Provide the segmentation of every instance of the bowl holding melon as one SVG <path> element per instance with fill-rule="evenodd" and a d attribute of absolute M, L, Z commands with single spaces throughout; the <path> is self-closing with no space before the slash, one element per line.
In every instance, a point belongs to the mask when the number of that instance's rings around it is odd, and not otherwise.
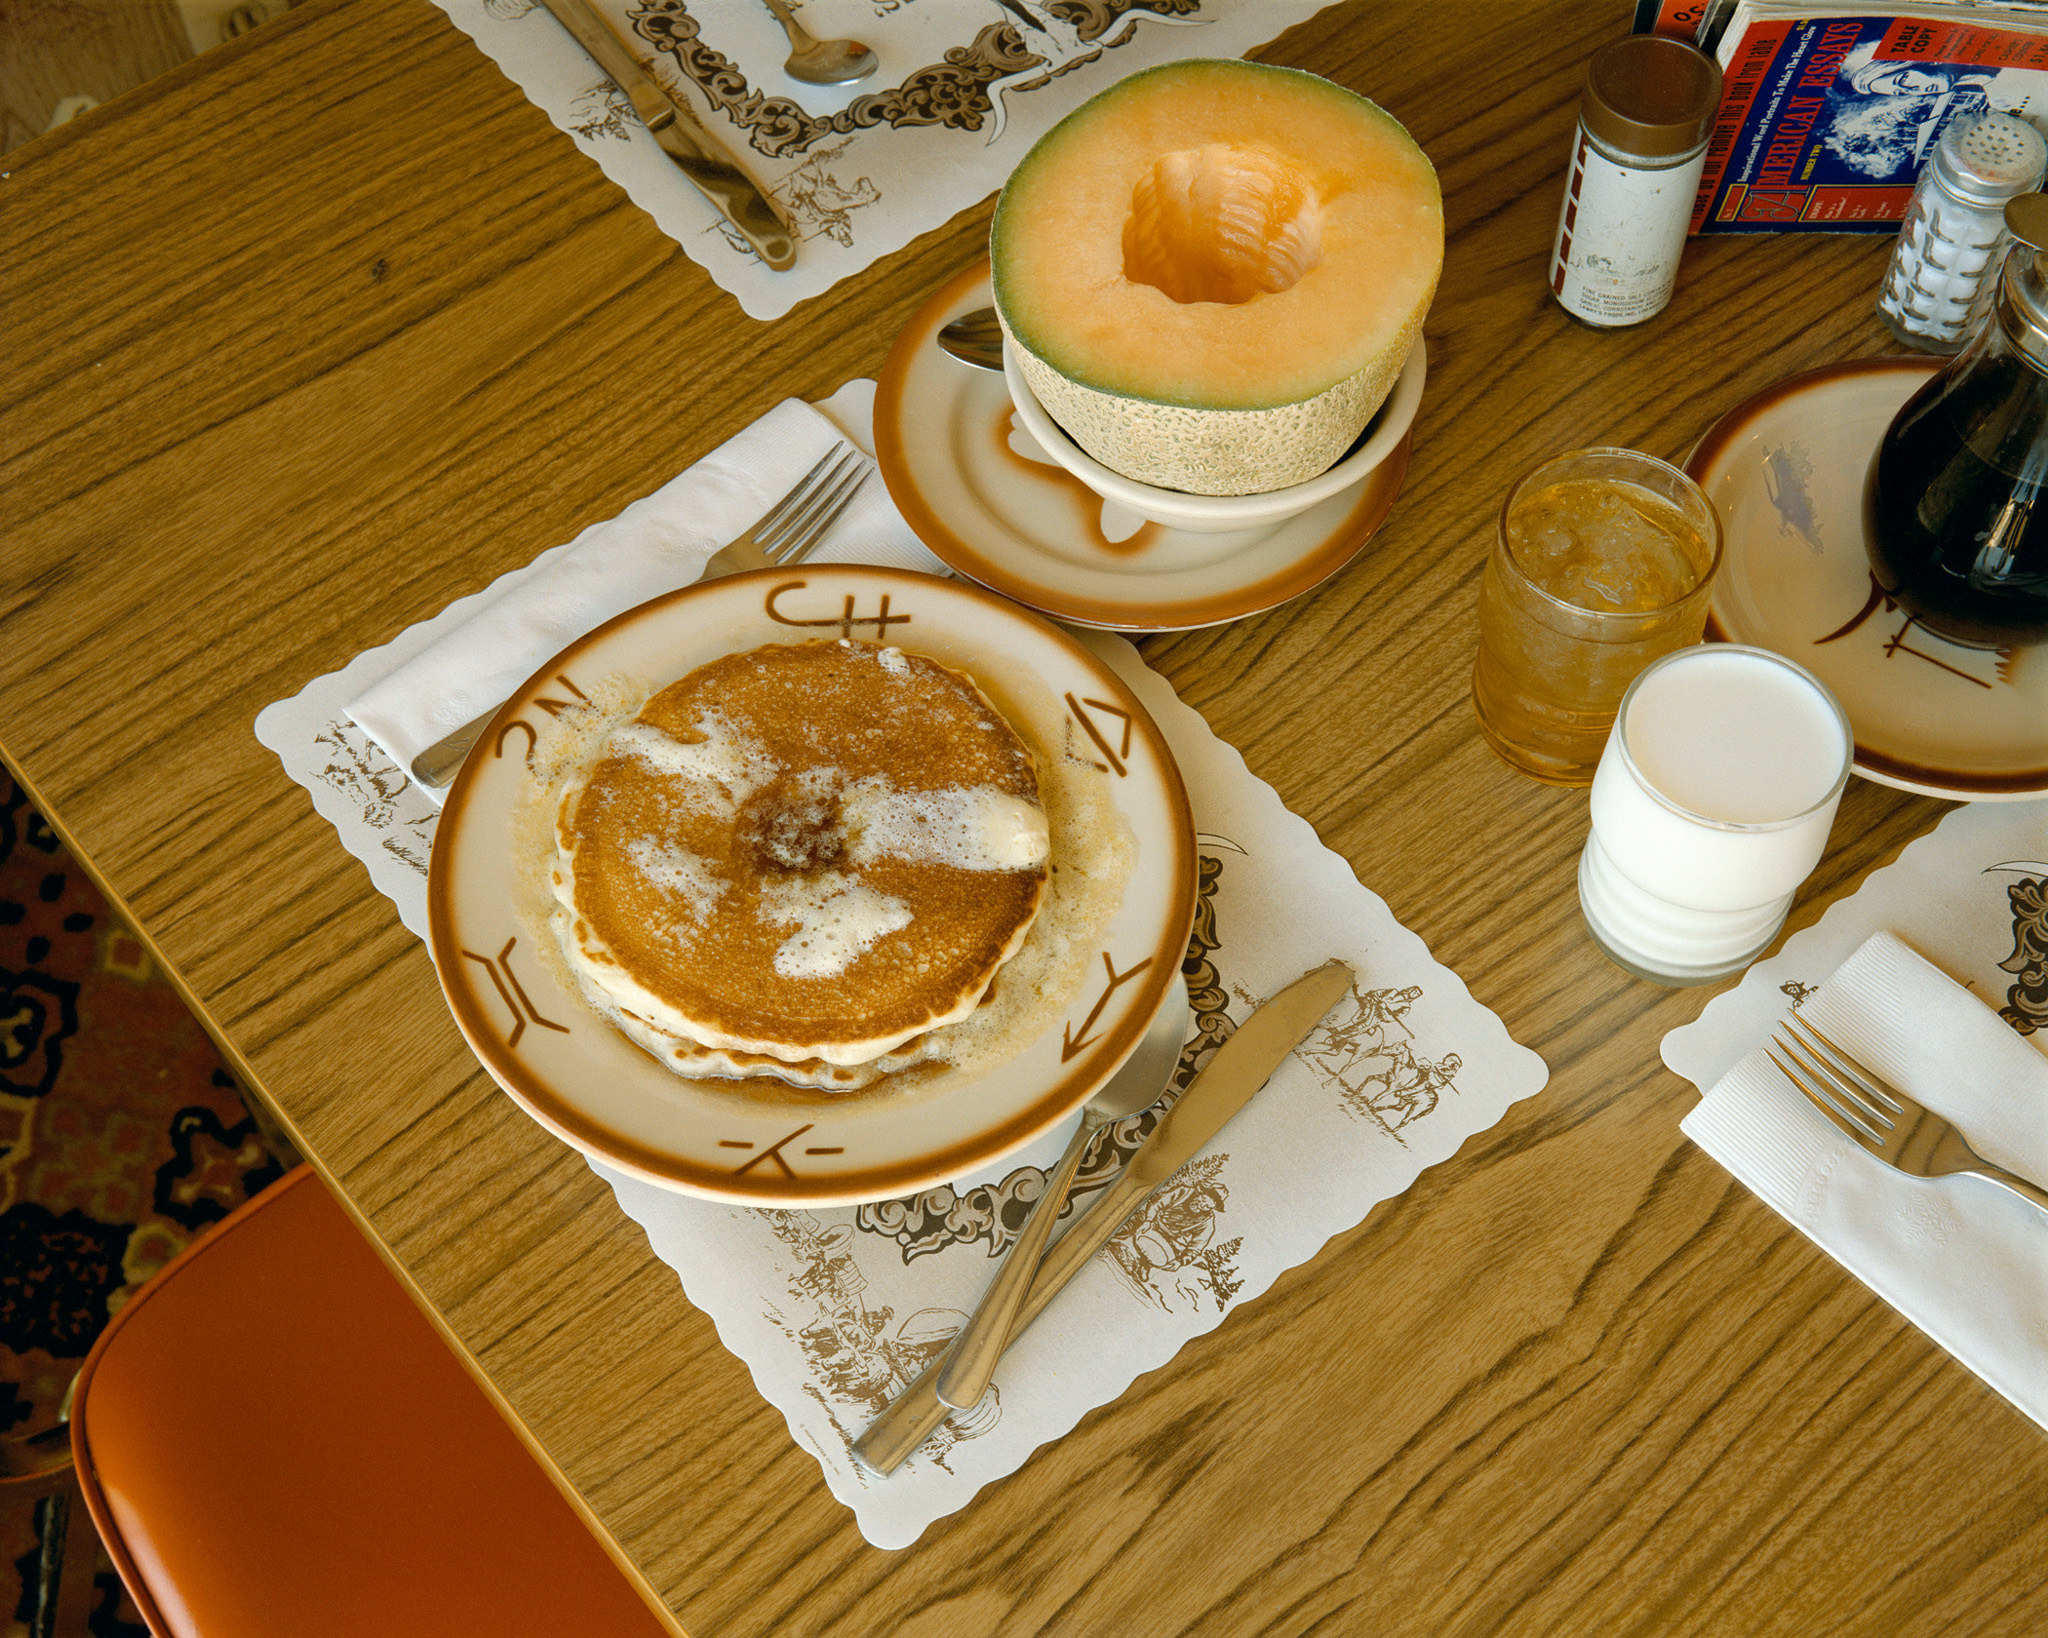
<path fill-rule="evenodd" d="M 1103 466 L 1072 440 L 1037 400 L 1020 367 L 1016 349 L 1005 347 L 1004 372 L 1017 421 L 1046 455 L 1105 500 L 1123 506 L 1139 516 L 1174 529 L 1205 535 L 1234 533 L 1279 523 L 1363 482 L 1402 449 L 1419 405 L 1426 376 L 1425 345 L 1418 336 L 1393 389 L 1342 459 L 1313 476 L 1284 488 L 1223 496 L 1190 493 L 1139 482 Z"/>
<path fill-rule="evenodd" d="M 992 289 L 1011 367 L 1037 405 L 1094 463 L 1138 484 L 1200 497 L 1275 493 L 1318 478 L 1348 453 L 1409 366 L 1442 266 L 1444 213 L 1434 168 L 1397 120 L 1368 100 L 1313 74 L 1236 60 L 1193 60 L 1164 64 L 1120 80 L 1048 131 L 1017 166 L 1000 194 L 991 234 Z"/>

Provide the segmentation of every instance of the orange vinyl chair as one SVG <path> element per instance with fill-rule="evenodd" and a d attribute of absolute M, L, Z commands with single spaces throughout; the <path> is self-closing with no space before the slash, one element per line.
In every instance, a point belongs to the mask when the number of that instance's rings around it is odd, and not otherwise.
<path fill-rule="evenodd" d="M 93 1522 L 156 1638 L 519 1638 L 653 1638 L 665 1628 L 317 1177 L 302 1165 L 228 1217 L 154 1276 L 108 1324 L 77 1376 L 71 1422 L 76 1474 Z"/>

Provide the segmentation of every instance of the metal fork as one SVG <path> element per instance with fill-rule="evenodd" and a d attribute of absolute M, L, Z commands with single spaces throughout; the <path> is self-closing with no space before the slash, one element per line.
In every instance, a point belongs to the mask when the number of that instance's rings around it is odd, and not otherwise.
<path fill-rule="evenodd" d="M 874 470 L 874 462 L 843 439 L 747 530 L 712 555 L 697 579 L 698 583 L 736 573 L 799 562 L 810 553 Z M 418 754 L 409 766 L 412 780 L 436 790 L 452 782 L 471 748 L 497 713 L 495 705 Z"/>
<path fill-rule="evenodd" d="M 1857 1062 L 1849 1053 L 1795 1012 L 1773 1042 L 1794 1061 L 1790 1064 L 1766 1047 L 1773 1062 L 1826 1118 L 1861 1147 L 1901 1172 L 1926 1178 L 1969 1173 L 1995 1182 L 2048 1210 L 2048 1190 L 1994 1166 L 1976 1154 L 1956 1127 Z"/>

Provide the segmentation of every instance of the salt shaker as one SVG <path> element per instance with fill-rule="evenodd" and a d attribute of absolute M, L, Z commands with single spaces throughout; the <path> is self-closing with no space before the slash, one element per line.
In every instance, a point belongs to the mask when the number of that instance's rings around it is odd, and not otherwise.
<path fill-rule="evenodd" d="M 1877 311 L 1900 342 L 1928 352 L 1954 354 L 1961 349 L 1988 310 L 1999 265 L 2010 241 L 2002 214 L 2005 201 L 2038 188 L 2048 167 L 2048 143 L 2033 125 L 2010 114 L 1994 113 L 1954 121 L 1943 133 L 1915 188 L 1877 303 Z"/>
<path fill-rule="evenodd" d="M 1721 70 L 1713 60 L 1683 41 L 1651 35 L 1628 35 L 1601 48 L 1588 65 L 1571 168 L 1550 267 L 1550 290 L 1567 312 L 1595 327 L 1622 327 L 1648 320 L 1671 300 L 1722 84 Z"/>

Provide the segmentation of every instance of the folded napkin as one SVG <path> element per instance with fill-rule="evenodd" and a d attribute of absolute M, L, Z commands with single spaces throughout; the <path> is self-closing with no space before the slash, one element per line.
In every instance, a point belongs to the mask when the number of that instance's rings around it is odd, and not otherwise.
<path fill-rule="evenodd" d="M 1973 1177 L 1924 1179 L 1903 1175 L 1856 1146 L 1795 1090 L 1758 1045 L 1722 1076 L 1680 1128 L 1766 1202 L 1933 1340 L 2038 1423 L 2048 1428 L 2048 1214 L 1994 1183 Z M 2048 1059 L 1978 999 L 1886 930 L 1874 934 L 1801 1004 L 1799 1012 L 1862 1064 L 1954 1122 L 1983 1158 L 2038 1183 L 2048 1183 Z"/>
<path fill-rule="evenodd" d="M 841 427 L 858 428 L 864 444 L 871 406 L 849 399 L 850 388 L 819 406 L 787 399 L 651 495 L 633 503 L 615 518 L 588 527 L 535 574 L 507 577 L 468 620 L 352 699 L 345 711 L 402 768 L 451 731 L 497 706 L 557 652 L 604 621 L 663 593 L 694 582 L 711 554 L 751 526 L 845 436 Z M 872 475 L 832 527 L 810 560 L 871 563 L 943 574 L 946 569 L 916 538 L 895 508 L 879 475 Z M 445 791 L 421 791 L 438 809 Z"/>

